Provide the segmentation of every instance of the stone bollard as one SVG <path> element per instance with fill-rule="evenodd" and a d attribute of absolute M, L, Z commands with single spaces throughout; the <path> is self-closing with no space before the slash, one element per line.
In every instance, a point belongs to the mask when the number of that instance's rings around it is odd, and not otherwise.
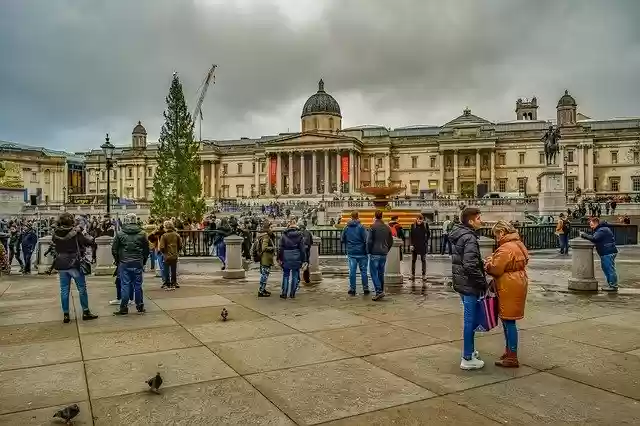
<path fill-rule="evenodd" d="M 479 245 L 480 249 L 481 259 L 485 259 L 491 255 L 494 252 L 495 240 L 488 238 L 489 237 L 480 236 L 478 240 Z"/>
<path fill-rule="evenodd" d="M 51 254 L 45 256 L 45 254 L 49 248 L 52 242 L 52 237 L 49 235 L 43 237 L 38 240 L 38 260 L 37 270 L 38 274 L 46 274 L 49 270 L 52 264 L 54 259 Z"/>
<path fill-rule="evenodd" d="M 321 243 L 321 238 L 316 236 L 312 236 L 312 245 L 310 249 L 310 254 L 308 262 L 310 284 L 314 284 L 318 283 L 322 281 L 322 274 L 320 270 L 319 259 L 319 247 Z"/>
<path fill-rule="evenodd" d="M 230 235 L 224 239 L 226 246 L 226 267 L 224 271 L 222 271 L 223 278 L 228 279 L 234 279 L 245 278 L 246 271 L 243 267 L 241 247 L 243 241 L 242 237 L 235 235 Z"/>
<path fill-rule="evenodd" d="M 401 274 L 400 263 L 400 251 L 402 248 L 402 240 L 396 237 L 393 237 L 393 245 L 387 256 L 387 259 L 385 267 L 384 280 L 384 288 L 398 288 L 402 287 L 403 281 L 403 275 Z"/>
<path fill-rule="evenodd" d="M 112 243 L 114 238 L 108 235 L 104 235 L 95 239 L 97 247 L 96 256 L 96 264 L 94 270 L 95 275 L 99 275 L 104 276 L 113 274 L 116 268 L 111 250 Z"/>
<path fill-rule="evenodd" d="M 598 291 L 598 283 L 595 277 L 594 268 L 593 243 L 583 238 L 575 238 L 568 241 L 571 248 L 571 255 L 572 275 L 568 280 L 568 289 L 580 291 Z"/>

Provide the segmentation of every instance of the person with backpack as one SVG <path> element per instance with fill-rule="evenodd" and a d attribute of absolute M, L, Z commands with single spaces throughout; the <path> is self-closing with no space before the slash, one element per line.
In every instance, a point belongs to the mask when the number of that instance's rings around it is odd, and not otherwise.
<path fill-rule="evenodd" d="M 253 261 L 260 263 L 260 284 L 258 293 L 258 297 L 268 297 L 272 294 L 266 288 L 268 278 L 272 267 L 274 263 L 275 243 L 274 235 L 269 222 L 265 221 L 262 226 L 260 233 L 256 237 L 251 248 L 251 254 Z"/>
<path fill-rule="evenodd" d="M 560 248 L 560 254 L 568 255 L 568 242 L 570 227 L 569 219 L 565 217 L 564 213 L 560 213 L 558 221 L 556 227 L 556 233 L 558 237 Z"/>

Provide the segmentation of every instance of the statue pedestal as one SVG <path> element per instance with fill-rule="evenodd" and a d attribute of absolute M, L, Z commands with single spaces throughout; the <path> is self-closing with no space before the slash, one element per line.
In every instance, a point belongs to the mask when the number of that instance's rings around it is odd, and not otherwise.
<path fill-rule="evenodd" d="M 556 216 L 560 213 L 566 213 L 567 208 L 566 201 L 566 196 L 564 186 L 564 177 L 562 168 L 552 166 L 548 166 L 539 176 L 541 183 L 541 191 L 538 197 L 538 207 L 540 216 Z"/>

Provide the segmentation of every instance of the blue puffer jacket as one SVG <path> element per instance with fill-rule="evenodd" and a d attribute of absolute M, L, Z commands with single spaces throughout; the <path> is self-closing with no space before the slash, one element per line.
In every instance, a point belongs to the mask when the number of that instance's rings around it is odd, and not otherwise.
<path fill-rule="evenodd" d="M 609 226 L 605 223 L 600 223 L 594 230 L 593 234 L 581 234 L 582 237 L 592 242 L 599 256 L 603 256 L 618 253 L 618 250 L 615 243 L 615 237 Z"/>
<path fill-rule="evenodd" d="M 347 224 L 343 231 L 341 239 L 343 244 L 346 244 L 347 255 L 354 257 L 363 257 L 367 255 L 366 243 L 367 241 L 367 232 L 359 220 L 350 220 Z"/>
<path fill-rule="evenodd" d="M 278 254 L 278 258 L 282 264 L 282 268 L 290 270 L 300 269 L 303 263 L 307 262 L 306 253 L 303 234 L 296 228 L 288 228 L 283 233 L 280 240 Z"/>
<path fill-rule="evenodd" d="M 33 253 L 36 247 L 38 239 L 36 232 L 33 229 L 29 228 L 22 234 L 21 246 L 23 253 Z"/>

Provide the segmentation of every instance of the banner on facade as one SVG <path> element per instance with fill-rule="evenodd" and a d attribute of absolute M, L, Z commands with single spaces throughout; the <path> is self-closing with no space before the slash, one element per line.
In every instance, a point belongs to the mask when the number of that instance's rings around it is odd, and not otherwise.
<path fill-rule="evenodd" d="M 349 182 L 349 155 L 347 154 L 343 154 L 341 158 L 341 183 Z"/>
<path fill-rule="evenodd" d="M 271 157 L 269 161 L 270 161 L 269 166 L 270 185 L 274 187 L 277 183 L 277 158 L 275 157 Z"/>

